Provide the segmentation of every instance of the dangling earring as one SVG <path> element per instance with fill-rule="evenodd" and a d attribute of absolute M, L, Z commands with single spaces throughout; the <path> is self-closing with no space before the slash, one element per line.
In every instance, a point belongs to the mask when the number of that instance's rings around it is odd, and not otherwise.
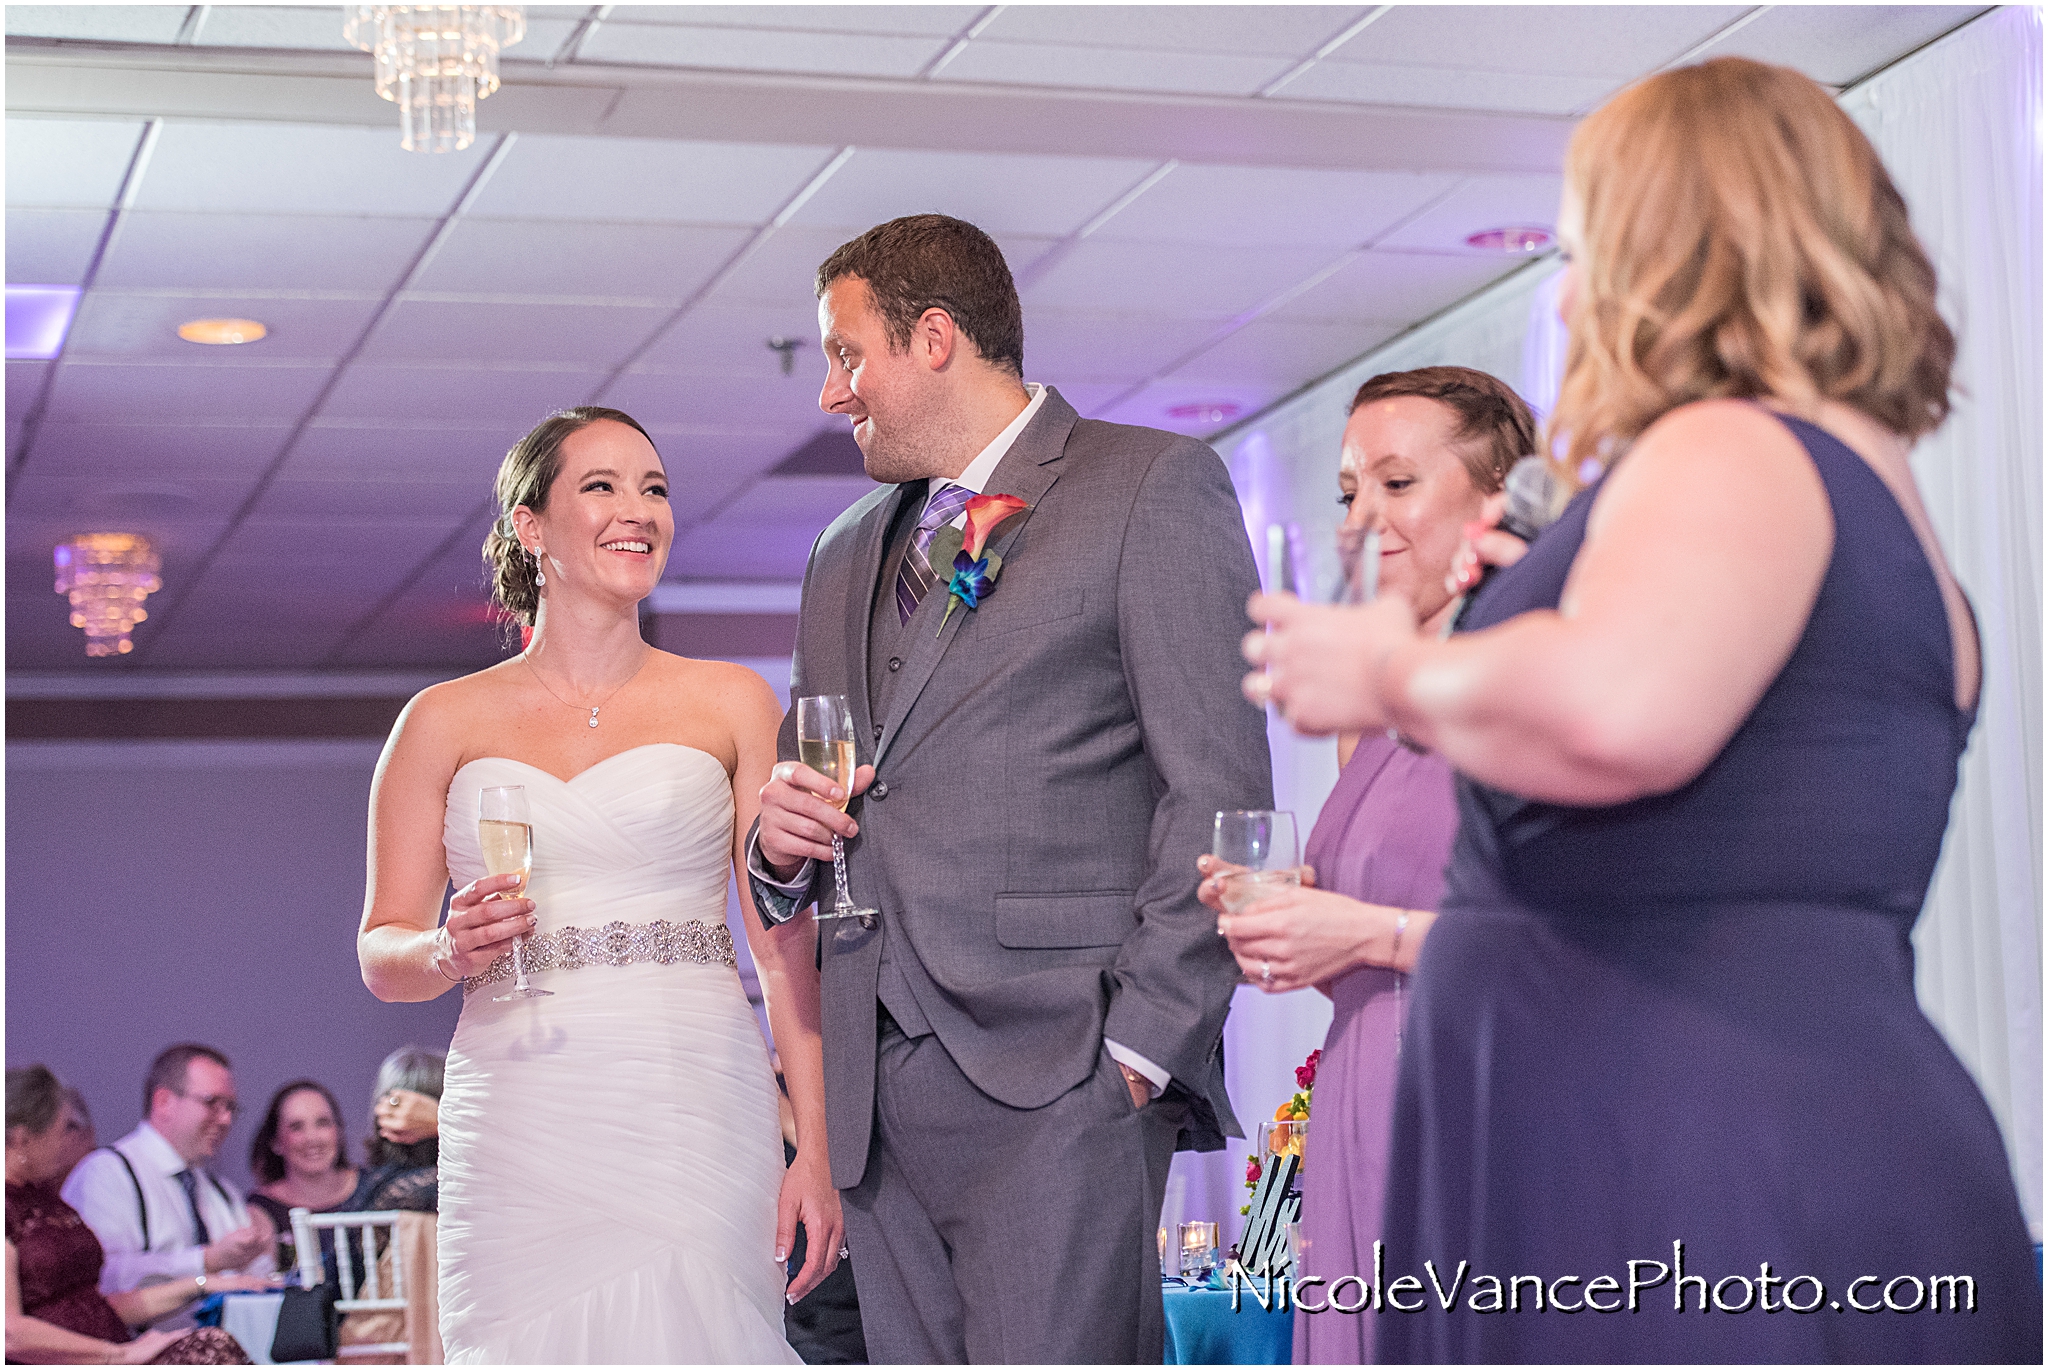
<path fill-rule="evenodd" d="M 541 568 L 541 559 L 544 554 L 544 549 L 536 548 L 532 553 L 535 571 L 536 583 L 536 589 L 546 584 L 544 573 Z"/>

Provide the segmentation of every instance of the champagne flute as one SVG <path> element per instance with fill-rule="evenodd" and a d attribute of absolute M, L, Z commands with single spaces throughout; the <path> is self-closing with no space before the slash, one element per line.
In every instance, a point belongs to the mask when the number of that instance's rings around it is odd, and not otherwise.
<path fill-rule="evenodd" d="M 1339 605 L 1358 605 L 1372 602 L 1377 594 L 1381 538 L 1377 528 L 1359 528 L 1344 524 L 1335 531 L 1337 575 L 1329 602 Z"/>
<path fill-rule="evenodd" d="M 485 787 L 481 794 L 479 827 L 481 847 L 487 871 L 493 875 L 517 874 L 520 882 L 515 889 L 490 896 L 487 901 L 524 895 L 532 866 L 532 826 L 524 786 Z M 514 937 L 513 948 L 515 982 L 511 991 L 494 997 L 496 1002 L 551 996 L 553 992 L 529 985 L 524 958 L 525 935 Z"/>
<path fill-rule="evenodd" d="M 1288 811 L 1226 811 L 1215 814 L 1212 854 L 1228 868 L 1218 878 L 1225 911 L 1235 914 L 1300 883 L 1298 834 L 1295 815 Z"/>
<path fill-rule="evenodd" d="M 843 694 L 801 697 L 797 703 L 799 760 L 837 785 L 847 795 L 834 805 L 843 812 L 849 804 L 857 763 L 855 738 L 849 703 Z M 817 909 L 814 916 L 819 920 L 853 918 L 872 921 L 877 911 L 854 907 L 849 890 L 843 840 L 837 832 L 831 835 L 836 886 L 836 904 L 831 910 Z"/>

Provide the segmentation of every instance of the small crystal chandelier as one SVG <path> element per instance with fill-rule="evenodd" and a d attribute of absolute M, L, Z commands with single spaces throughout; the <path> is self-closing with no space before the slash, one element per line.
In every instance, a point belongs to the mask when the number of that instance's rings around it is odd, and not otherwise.
<path fill-rule="evenodd" d="M 132 651 L 131 630 L 148 616 L 142 605 L 147 596 L 161 588 L 159 556 L 147 536 L 131 533 L 83 533 L 55 547 L 56 592 L 67 596 L 72 609 L 70 624 L 86 631 L 88 657 L 114 656 Z"/>
<path fill-rule="evenodd" d="M 501 50 L 520 41 L 526 32 L 523 7 L 463 5 L 382 6 L 346 5 L 343 37 L 355 47 L 373 54 L 377 95 L 400 105 L 402 146 L 406 151 L 443 152 L 463 150 L 474 143 L 476 102 L 499 89 L 498 61 Z"/>

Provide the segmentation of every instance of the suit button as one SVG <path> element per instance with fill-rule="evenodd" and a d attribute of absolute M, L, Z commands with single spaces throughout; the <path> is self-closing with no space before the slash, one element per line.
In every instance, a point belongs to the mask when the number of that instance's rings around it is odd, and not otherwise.
<path fill-rule="evenodd" d="M 877 782 L 867 792 L 869 797 L 875 800 L 885 800 L 889 793 L 889 786 L 885 783 Z"/>
<path fill-rule="evenodd" d="M 895 657 L 891 657 L 887 664 L 890 671 L 895 672 L 900 670 L 902 663 L 901 658 Z"/>
<path fill-rule="evenodd" d="M 872 733 L 874 739 L 878 742 L 883 735 L 884 731 L 883 725 L 878 724 L 873 726 Z"/>

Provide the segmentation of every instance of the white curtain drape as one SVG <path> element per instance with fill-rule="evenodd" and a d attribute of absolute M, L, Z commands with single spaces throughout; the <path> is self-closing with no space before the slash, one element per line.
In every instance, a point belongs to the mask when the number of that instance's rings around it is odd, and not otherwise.
<path fill-rule="evenodd" d="M 1842 105 L 1870 136 L 1902 191 L 1943 282 L 1943 310 L 1960 337 L 1955 417 L 1916 449 L 1914 462 L 1933 520 L 1981 621 L 1985 678 L 1980 718 L 1964 767 L 1944 855 L 1916 934 L 1921 1002 L 1978 1080 L 2003 1131 L 2031 1229 L 2041 1237 L 2041 914 L 2042 128 L 2041 13 L 2017 7 L 1992 12 L 1844 94 Z M 1302 543 L 1326 542 L 1341 512 L 1334 502 L 1339 445 L 1350 394 L 1371 374 L 1435 364 L 1465 364 L 1510 380 L 1542 412 L 1554 402 L 1562 360 L 1562 331 L 1555 319 L 1556 260 L 1548 258 L 1523 270 L 1230 433 L 1217 444 L 1228 460 L 1261 558 L 1268 523 L 1297 524 Z M 1241 990 L 1227 1033 L 1232 1095 L 1247 1123 L 1276 1106 L 1292 1083 L 1287 1069 L 1321 1039 L 1330 1013 L 1313 992 L 1270 998 Z M 1302 741 L 1282 726 L 1273 729 L 1277 802 L 1310 823 L 1335 781 L 1330 743 Z M 1226 1158 L 1181 1158 L 1190 1217 L 1235 1215 L 1243 1156 L 1235 1147 Z"/>

